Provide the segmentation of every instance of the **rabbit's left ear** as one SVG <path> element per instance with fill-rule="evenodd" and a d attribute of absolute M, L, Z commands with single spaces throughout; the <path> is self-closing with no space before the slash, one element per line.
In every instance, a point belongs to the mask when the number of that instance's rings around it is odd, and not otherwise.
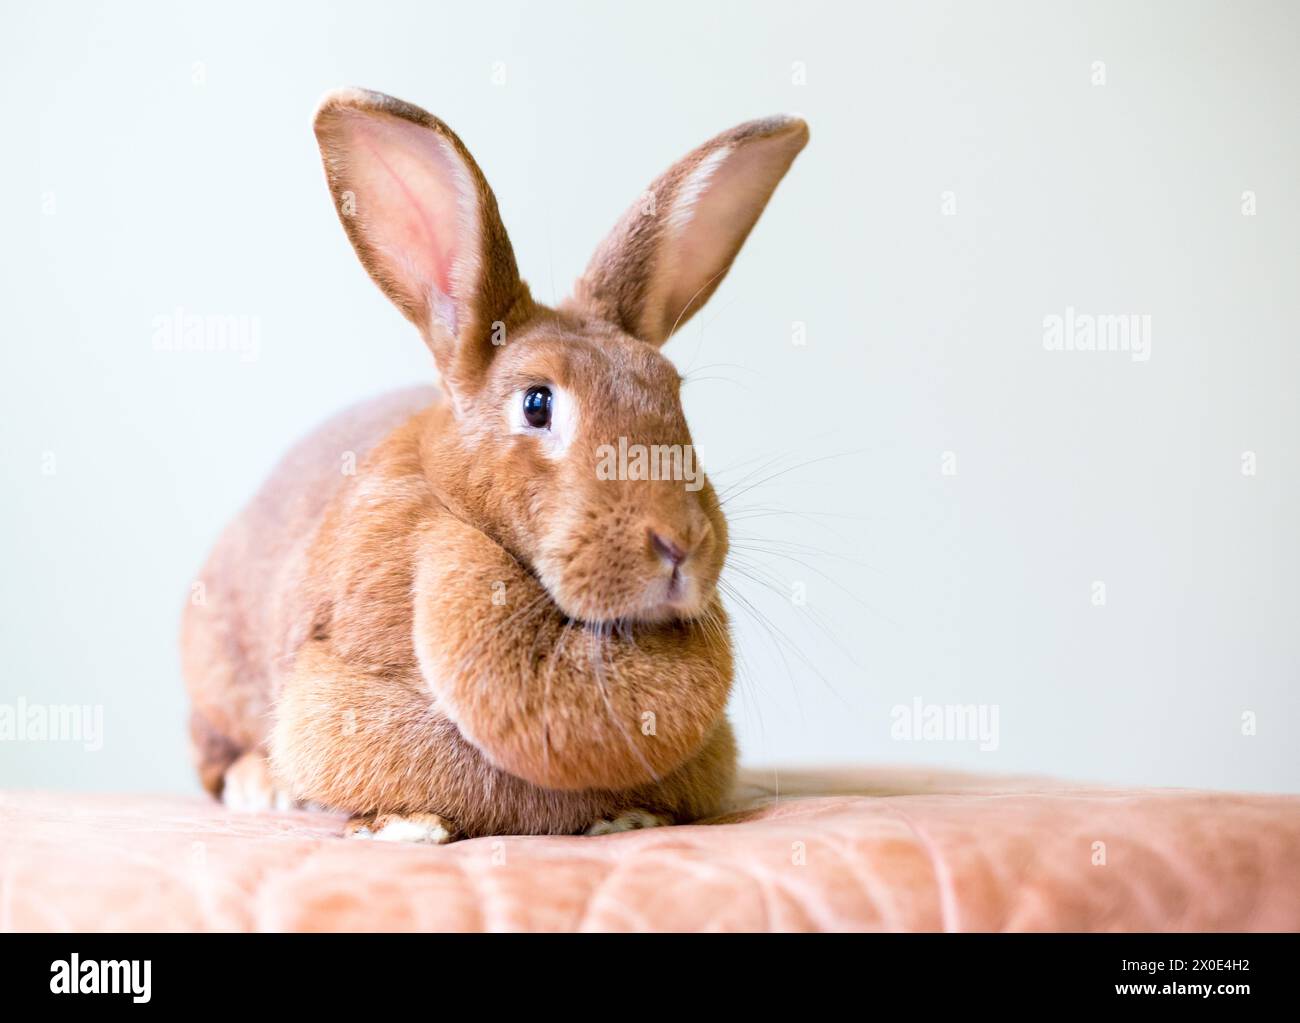
<path fill-rule="evenodd" d="M 809 138 L 806 122 L 794 117 L 773 117 L 740 125 L 697 148 L 661 175 L 627 212 L 599 248 L 574 290 L 574 302 L 647 342 L 659 346 L 704 304 L 725 276 L 739 250 L 780 181 Z"/>
<path fill-rule="evenodd" d="M 408 319 L 419 328 L 454 399 L 464 396 L 478 384 L 495 351 L 493 343 L 513 321 L 527 315 L 532 301 L 517 272 L 516 261 L 492 192 L 476 163 L 457 136 L 442 121 L 418 107 L 376 92 L 345 88 L 327 95 L 318 109 L 314 124 L 329 184 L 342 223 L 368 273 Z"/>

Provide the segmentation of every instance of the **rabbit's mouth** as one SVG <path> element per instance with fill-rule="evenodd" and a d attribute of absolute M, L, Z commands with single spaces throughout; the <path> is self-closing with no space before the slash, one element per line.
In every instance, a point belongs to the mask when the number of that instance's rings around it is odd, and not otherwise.
<path fill-rule="evenodd" d="M 634 616 L 634 620 L 650 623 L 694 618 L 712 598 L 713 586 L 703 587 L 694 573 L 675 565 L 666 579 L 658 580 L 651 584 L 649 597 L 644 607 Z"/>
<path fill-rule="evenodd" d="M 584 507 L 569 514 L 563 528 L 555 531 L 532 559 L 533 572 L 565 615 L 590 624 L 653 623 L 688 620 L 699 617 L 714 599 L 727 549 L 725 521 L 715 509 L 706 507 L 701 514 L 670 514 L 678 509 L 666 502 L 648 511 L 645 506 L 606 506 L 595 512 Z"/>
<path fill-rule="evenodd" d="M 647 578 L 630 574 L 625 577 L 617 595 L 609 593 L 609 586 L 589 589 L 555 577 L 542 566 L 537 575 L 559 609 L 571 619 L 591 625 L 658 624 L 692 619 L 702 614 L 715 598 L 717 586 L 705 566 L 668 566 Z"/>

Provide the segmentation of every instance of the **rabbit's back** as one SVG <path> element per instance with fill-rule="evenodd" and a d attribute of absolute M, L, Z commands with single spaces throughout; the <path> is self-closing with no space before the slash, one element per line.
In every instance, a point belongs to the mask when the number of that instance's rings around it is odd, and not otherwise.
<path fill-rule="evenodd" d="M 262 748 L 268 731 L 276 677 L 310 633 L 315 548 L 326 516 L 345 487 L 353 486 L 367 455 L 407 420 L 440 400 L 438 389 L 425 386 L 392 392 L 357 404 L 332 417 L 292 448 L 279 462 L 257 494 L 223 532 L 192 589 L 182 619 L 182 667 L 192 704 L 190 727 L 196 766 L 205 789 L 218 792 L 224 770 L 243 752 Z"/>

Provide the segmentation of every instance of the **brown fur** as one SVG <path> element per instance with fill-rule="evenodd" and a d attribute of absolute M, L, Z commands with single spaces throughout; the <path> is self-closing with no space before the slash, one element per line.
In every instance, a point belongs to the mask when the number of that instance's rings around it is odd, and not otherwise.
<path fill-rule="evenodd" d="M 661 204 L 650 226 L 624 217 L 564 307 L 553 311 L 534 302 L 521 282 L 487 182 L 459 140 L 436 117 L 389 97 L 349 90 L 326 98 L 316 118 L 327 175 L 347 232 L 372 277 L 420 329 L 440 369 L 446 394 L 415 388 L 349 409 L 294 449 L 219 542 L 201 576 L 204 597 L 187 606 L 182 639 L 196 761 L 205 787 L 217 793 L 225 770 L 246 750 L 268 753 L 276 778 L 296 796 L 360 814 L 438 814 L 463 835 L 572 832 L 634 808 L 683 822 L 717 810 L 731 784 L 736 750 L 724 713 L 733 671 L 726 621 L 714 588 L 726 551 L 726 524 L 711 485 L 695 492 L 672 480 L 600 480 L 594 470 L 600 443 L 690 444 L 674 369 L 654 348 L 717 284 L 807 134 L 802 122 L 783 119 L 743 125 L 695 151 L 653 186 Z M 542 382 L 575 398 L 579 425 L 558 458 L 531 435 L 506 429 L 513 395 Z M 657 533 L 688 554 L 675 592 L 653 540 Z M 686 219 L 681 190 L 701 183 L 691 170 L 726 149 Z"/>

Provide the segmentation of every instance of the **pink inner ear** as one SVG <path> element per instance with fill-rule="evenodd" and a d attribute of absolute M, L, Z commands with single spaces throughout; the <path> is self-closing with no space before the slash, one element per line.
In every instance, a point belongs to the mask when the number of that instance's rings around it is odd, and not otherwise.
<path fill-rule="evenodd" d="M 707 299 L 729 268 L 740 247 L 806 138 L 806 134 L 788 131 L 748 140 L 710 153 L 688 174 L 671 212 L 671 237 L 664 243 L 671 248 L 672 258 L 665 261 L 666 278 L 658 282 L 659 308 L 646 310 L 651 329 L 665 337 Z"/>
<path fill-rule="evenodd" d="M 377 259 L 379 271 L 393 283 L 411 309 L 437 316 L 453 329 L 457 294 L 456 261 L 466 249 L 466 227 L 461 209 L 461 187 L 465 172 L 456 154 L 434 130 L 396 118 L 348 113 L 345 130 L 351 137 L 345 174 L 348 186 L 356 192 L 356 213 L 362 226 L 362 233 Z"/>

